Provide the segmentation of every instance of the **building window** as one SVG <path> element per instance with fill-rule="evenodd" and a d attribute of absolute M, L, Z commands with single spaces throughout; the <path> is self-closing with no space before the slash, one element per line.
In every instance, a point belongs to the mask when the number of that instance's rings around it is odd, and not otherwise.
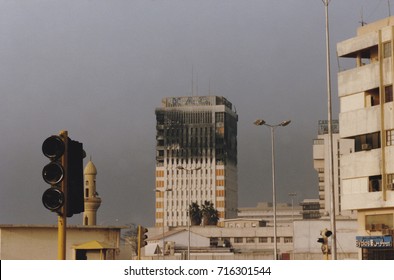
<path fill-rule="evenodd" d="M 383 214 L 381 215 L 366 215 L 365 220 L 366 230 L 373 231 L 381 231 L 387 229 L 393 229 L 393 214 Z"/>
<path fill-rule="evenodd" d="M 280 243 L 280 237 L 277 237 L 276 240 L 277 240 L 276 243 Z M 271 243 L 274 243 L 274 237 L 271 237 Z"/>
<path fill-rule="evenodd" d="M 387 188 L 385 189 L 390 190 L 394 190 L 394 174 L 387 174 Z"/>
<path fill-rule="evenodd" d="M 381 147 L 380 138 L 380 132 L 374 132 L 376 133 L 372 133 L 361 135 L 355 136 L 354 141 L 355 139 L 355 152 L 366 151 L 373 149 L 376 149 Z"/>
<path fill-rule="evenodd" d="M 234 243 L 243 243 L 243 238 L 241 237 L 235 237 L 234 239 Z"/>
<path fill-rule="evenodd" d="M 376 175 L 378 176 L 370 176 L 369 179 L 369 192 L 377 192 L 382 190 L 381 185 L 381 175 Z"/>
<path fill-rule="evenodd" d="M 253 237 L 247 237 L 246 239 L 246 243 L 255 243 L 255 238 Z"/>
<path fill-rule="evenodd" d="M 389 146 L 394 145 L 394 130 L 387 130 L 386 133 L 386 145 Z"/>
<path fill-rule="evenodd" d="M 365 99 L 366 108 L 367 107 L 375 106 L 380 104 L 380 97 L 379 88 L 377 87 L 375 88 L 374 88 L 365 92 L 366 96 L 365 94 L 366 101 Z"/>
<path fill-rule="evenodd" d="M 268 243 L 268 237 L 259 237 L 258 241 L 259 239 L 259 243 Z"/>
<path fill-rule="evenodd" d="M 293 237 L 284 237 L 284 243 L 292 243 L 293 241 Z"/>
<path fill-rule="evenodd" d="M 384 87 L 385 99 L 386 104 L 388 102 L 392 102 L 393 100 L 393 89 L 392 85 L 389 85 Z"/>

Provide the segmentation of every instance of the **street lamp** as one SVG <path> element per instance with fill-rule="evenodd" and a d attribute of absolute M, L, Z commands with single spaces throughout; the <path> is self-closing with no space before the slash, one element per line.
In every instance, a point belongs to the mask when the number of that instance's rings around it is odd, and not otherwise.
<path fill-rule="evenodd" d="M 291 197 L 292 213 L 292 221 L 293 237 L 293 241 L 292 239 L 293 247 L 293 261 L 294 259 L 294 197 L 298 196 L 297 195 L 297 193 L 289 193 L 287 194 Z"/>
<path fill-rule="evenodd" d="M 188 205 L 189 209 L 186 210 L 186 213 L 188 213 L 188 236 L 188 251 L 187 249 L 188 260 L 190 260 L 190 239 L 191 241 L 190 234 L 190 225 L 191 227 L 190 214 L 191 196 L 191 176 L 193 171 L 196 171 L 201 169 L 201 167 L 192 168 L 188 168 L 181 166 L 177 166 L 177 169 L 186 171 L 187 175 L 189 175 L 188 177 L 190 184 L 189 183 L 187 187 L 188 197 Z"/>
<path fill-rule="evenodd" d="M 275 128 L 282 126 L 287 126 L 291 122 L 290 120 L 282 121 L 281 123 L 274 125 L 267 124 L 264 120 L 258 119 L 254 122 L 255 125 L 260 126 L 264 125 L 269 127 L 271 131 L 271 139 L 272 161 L 272 178 L 273 200 L 273 207 L 274 229 L 274 259 L 277 260 L 277 234 L 276 213 L 276 200 L 275 175 L 275 160 L 274 147 L 275 149 L 274 140 L 274 136 Z"/>
<path fill-rule="evenodd" d="M 161 193 L 162 191 L 163 195 L 163 208 L 162 229 L 162 256 L 164 261 L 164 259 L 165 235 L 165 217 L 166 213 L 165 202 L 165 193 L 173 190 L 171 189 L 164 189 L 166 190 L 155 189 L 155 192 Z"/>

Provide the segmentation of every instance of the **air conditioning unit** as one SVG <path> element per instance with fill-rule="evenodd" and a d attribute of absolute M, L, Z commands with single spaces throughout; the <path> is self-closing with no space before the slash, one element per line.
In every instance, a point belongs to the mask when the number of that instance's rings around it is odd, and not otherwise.
<path fill-rule="evenodd" d="M 361 148 L 363 151 L 371 150 L 371 148 L 372 148 L 370 144 L 363 144 L 362 143 Z"/>

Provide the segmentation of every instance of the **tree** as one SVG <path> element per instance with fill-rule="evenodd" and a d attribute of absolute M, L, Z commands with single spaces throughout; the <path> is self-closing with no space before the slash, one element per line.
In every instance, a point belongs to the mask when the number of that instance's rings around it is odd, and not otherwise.
<path fill-rule="evenodd" d="M 204 201 L 204 203 L 201 207 L 201 209 L 203 225 L 217 225 L 219 218 L 219 213 L 217 209 L 215 209 L 213 203 L 209 201 Z"/>
<path fill-rule="evenodd" d="M 137 229 L 137 225 L 133 223 L 129 223 L 131 224 L 127 224 L 128 228 L 122 235 L 121 239 L 123 239 L 126 245 L 127 244 L 129 248 L 130 246 L 131 252 L 131 256 L 133 256 L 133 253 L 137 254 L 137 242 L 138 242 L 137 238 L 137 234 L 138 230 Z"/>
<path fill-rule="evenodd" d="M 189 207 L 189 214 L 191 225 L 200 225 L 202 220 L 202 213 L 199 205 L 195 202 L 193 202 Z"/>

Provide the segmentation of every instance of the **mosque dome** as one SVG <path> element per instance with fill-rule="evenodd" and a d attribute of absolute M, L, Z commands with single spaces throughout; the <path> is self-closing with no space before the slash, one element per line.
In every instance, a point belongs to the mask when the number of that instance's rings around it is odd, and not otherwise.
<path fill-rule="evenodd" d="M 97 173 L 96 167 L 95 166 L 91 160 L 87 163 L 87 164 L 84 170 L 84 174 L 87 175 L 96 175 Z"/>

